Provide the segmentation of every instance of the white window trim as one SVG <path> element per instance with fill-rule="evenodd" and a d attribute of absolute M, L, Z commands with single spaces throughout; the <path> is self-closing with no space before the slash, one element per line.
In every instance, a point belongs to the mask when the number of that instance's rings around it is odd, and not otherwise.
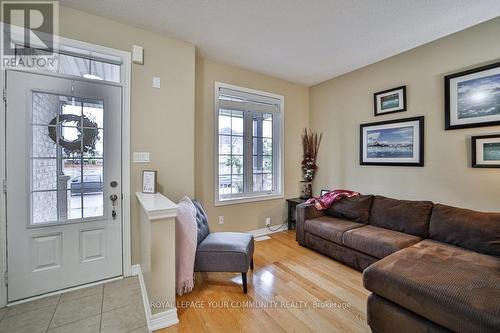
<path fill-rule="evenodd" d="M 280 199 L 284 198 L 284 142 L 284 125 L 285 121 L 284 116 L 284 96 L 279 95 L 257 90 L 219 82 L 215 81 L 215 92 L 214 99 L 215 103 L 214 116 L 214 186 L 215 206 L 221 206 L 239 204 L 262 201 Z M 219 92 L 220 88 L 230 89 L 248 93 L 260 95 L 277 99 L 280 101 L 279 112 L 280 116 L 280 137 L 278 149 L 278 167 L 279 173 L 278 188 L 276 192 L 271 194 L 263 194 L 261 193 L 250 196 L 239 197 L 222 200 L 219 199 L 219 146 L 218 142 L 219 130 Z"/>

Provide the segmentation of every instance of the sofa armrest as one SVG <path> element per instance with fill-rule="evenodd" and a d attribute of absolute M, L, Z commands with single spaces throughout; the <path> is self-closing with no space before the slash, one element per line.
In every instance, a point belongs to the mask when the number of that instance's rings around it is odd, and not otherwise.
<path fill-rule="evenodd" d="M 296 239 L 300 245 L 305 245 L 305 230 L 304 225 L 305 221 L 311 219 L 325 215 L 325 212 L 317 210 L 312 204 L 303 203 L 296 206 Z"/>

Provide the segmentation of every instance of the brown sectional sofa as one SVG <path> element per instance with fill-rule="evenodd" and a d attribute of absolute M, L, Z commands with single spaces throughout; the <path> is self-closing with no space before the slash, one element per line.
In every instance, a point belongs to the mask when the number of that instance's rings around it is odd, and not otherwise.
<path fill-rule="evenodd" d="M 437 204 L 427 201 L 412 201 L 391 199 L 382 196 L 364 195 L 341 200 L 325 211 L 318 211 L 312 206 L 307 204 L 297 205 L 296 237 L 299 243 L 363 271 L 364 287 L 372 292 L 368 300 L 368 323 L 374 333 L 446 332 L 500 332 L 500 213 L 484 213 Z"/>

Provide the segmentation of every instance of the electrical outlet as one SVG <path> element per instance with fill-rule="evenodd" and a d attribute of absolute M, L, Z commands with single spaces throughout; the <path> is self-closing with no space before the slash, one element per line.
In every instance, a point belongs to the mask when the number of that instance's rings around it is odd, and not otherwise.
<path fill-rule="evenodd" d="M 266 226 L 270 226 L 271 224 L 271 218 L 269 217 L 267 217 L 265 221 L 266 221 Z"/>
<path fill-rule="evenodd" d="M 161 88 L 161 78 L 159 77 L 154 76 L 152 82 L 152 86 L 153 88 L 157 88 L 157 89 Z"/>
<path fill-rule="evenodd" d="M 224 224 L 224 216 L 219 216 L 219 224 L 221 224 L 219 225 Z"/>

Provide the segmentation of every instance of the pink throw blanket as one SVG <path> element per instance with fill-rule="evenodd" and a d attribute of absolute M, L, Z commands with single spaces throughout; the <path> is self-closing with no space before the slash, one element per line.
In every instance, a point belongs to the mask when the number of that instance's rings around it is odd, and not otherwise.
<path fill-rule="evenodd" d="M 334 190 L 329 192 L 328 192 L 321 196 L 308 199 L 306 203 L 314 205 L 317 210 L 325 210 L 329 208 L 332 204 L 339 200 L 343 198 L 348 198 L 358 196 L 361 194 L 353 191 L 345 190 Z"/>
<path fill-rule="evenodd" d="M 176 259 L 176 291 L 177 295 L 182 295 L 191 291 L 194 287 L 194 266 L 197 243 L 197 233 L 196 212 L 196 208 L 188 197 L 183 197 L 178 205 L 175 227 Z"/>

